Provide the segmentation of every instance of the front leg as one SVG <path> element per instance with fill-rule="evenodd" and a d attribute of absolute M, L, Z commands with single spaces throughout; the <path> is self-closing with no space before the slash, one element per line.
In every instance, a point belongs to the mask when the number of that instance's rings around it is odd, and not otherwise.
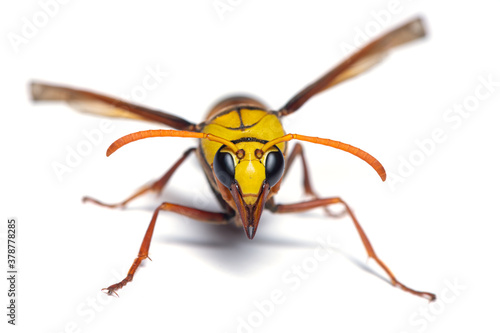
<path fill-rule="evenodd" d="M 435 294 L 427 292 L 418 291 L 408 287 L 397 280 L 395 276 L 382 260 L 377 256 L 367 236 L 349 206 L 339 197 L 330 197 L 332 198 L 319 199 L 315 199 L 308 201 L 301 202 L 293 204 L 275 204 L 273 200 L 268 201 L 266 208 L 276 213 L 282 213 L 301 212 L 320 207 L 325 207 L 332 204 L 340 204 L 344 206 L 344 208 L 351 218 L 367 252 L 369 258 L 374 259 L 379 266 L 385 271 L 390 278 L 392 284 L 410 293 L 427 299 L 433 302 L 436 298 Z"/>
<path fill-rule="evenodd" d="M 116 291 L 124 287 L 128 283 L 132 281 L 134 275 L 142 260 L 148 258 L 150 245 L 158 215 L 161 210 L 170 211 L 185 216 L 205 222 L 220 224 L 225 224 L 231 219 L 232 215 L 228 213 L 224 213 L 210 212 L 172 203 L 164 202 L 155 210 L 151 221 L 144 237 L 138 254 L 128 272 L 127 276 L 121 281 L 106 288 L 101 289 L 110 295 L 118 295 Z"/>

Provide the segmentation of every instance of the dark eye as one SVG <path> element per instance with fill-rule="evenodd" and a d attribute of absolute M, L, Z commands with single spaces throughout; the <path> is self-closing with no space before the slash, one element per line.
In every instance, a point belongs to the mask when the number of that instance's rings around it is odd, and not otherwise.
<path fill-rule="evenodd" d="M 275 151 L 268 153 L 265 164 L 266 178 L 272 188 L 281 178 L 284 171 L 284 164 L 285 166 L 283 154 L 279 151 Z"/>
<path fill-rule="evenodd" d="M 215 155 L 213 163 L 213 169 L 216 176 L 219 181 L 225 186 L 229 189 L 234 179 L 235 169 L 234 161 L 232 155 L 229 153 L 219 151 L 225 146 L 220 148 Z"/>

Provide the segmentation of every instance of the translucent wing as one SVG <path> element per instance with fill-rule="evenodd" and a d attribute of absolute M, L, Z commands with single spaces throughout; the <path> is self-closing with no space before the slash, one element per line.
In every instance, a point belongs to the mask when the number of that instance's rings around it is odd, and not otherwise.
<path fill-rule="evenodd" d="M 104 116 L 136 119 L 161 123 L 173 128 L 181 130 L 198 131 L 196 124 L 194 124 L 174 115 L 151 109 L 110 97 L 87 91 L 37 82 L 31 82 L 31 89 L 32 99 L 35 101 L 64 101 L 79 111 Z"/>
<path fill-rule="evenodd" d="M 425 29 L 421 19 L 417 18 L 387 33 L 368 44 L 320 78 L 305 88 L 288 101 L 289 102 L 277 112 L 281 116 L 287 115 L 296 111 L 309 99 L 318 93 L 346 80 L 366 71 L 382 60 L 389 50 L 403 44 L 407 43 L 425 36 Z"/>

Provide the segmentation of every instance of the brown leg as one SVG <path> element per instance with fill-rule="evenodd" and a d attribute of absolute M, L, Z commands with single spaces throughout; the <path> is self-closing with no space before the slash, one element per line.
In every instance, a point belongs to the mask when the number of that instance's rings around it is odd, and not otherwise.
<path fill-rule="evenodd" d="M 196 148 L 191 148 L 184 152 L 184 153 L 181 157 L 161 178 L 150 184 L 147 184 L 142 187 L 125 200 L 121 202 L 113 204 L 107 204 L 93 198 L 89 197 L 84 197 L 82 202 L 91 202 L 98 205 L 110 208 L 115 208 L 122 207 L 126 206 L 129 202 L 138 197 L 150 191 L 155 192 L 159 195 L 166 184 L 173 174 L 177 169 L 184 161 Z"/>
<path fill-rule="evenodd" d="M 266 208 L 267 208 L 274 212 L 279 213 L 299 212 L 308 210 L 333 204 L 342 204 L 347 212 L 350 216 L 356 228 L 365 248 L 369 258 L 374 259 L 377 263 L 389 276 L 393 285 L 398 287 L 410 293 L 427 299 L 432 302 L 437 298 L 434 294 L 426 292 L 417 291 L 406 286 L 397 280 L 394 275 L 381 259 L 378 258 L 368 238 L 348 205 L 339 197 L 332 197 L 334 198 L 316 199 L 309 201 L 286 205 L 270 203 Z"/>
<path fill-rule="evenodd" d="M 125 286 L 128 282 L 132 281 L 134 275 L 142 260 L 149 258 L 148 255 L 150 245 L 159 211 L 164 210 L 174 212 L 179 214 L 185 216 L 205 222 L 209 222 L 219 224 L 225 224 L 231 216 L 224 213 L 219 213 L 200 210 L 193 208 L 166 202 L 158 207 L 154 212 L 153 216 L 142 242 L 138 255 L 128 272 L 127 276 L 120 282 L 103 289 L 102 290 L 107 292 L 110 295 L 114 294 L 118 296 L 116 290 L 120 289 Z"/>
<path fill-rule="evenodd" d="M 319 197 L 313 189 L 312 186 L 309 175 L 308 167 L 307 165 L 303 148 L 301 144 L 297 143 L 290 154 L 287 158 L 287 162 L 285 168 L 283 178 L 287 175 L 289 169 L 292 164 L 297 156 L 300 156 L 302 162 L 303 176 L 303 183 L 305 194 L 310 196 L 315 199 L 319 199 Z M 346 214 L 346 210 L 339 213 L 334 213 L 329 210 L 327 206 L 323 207 L 327 215 L 336 218 L 340 218 Z"/>

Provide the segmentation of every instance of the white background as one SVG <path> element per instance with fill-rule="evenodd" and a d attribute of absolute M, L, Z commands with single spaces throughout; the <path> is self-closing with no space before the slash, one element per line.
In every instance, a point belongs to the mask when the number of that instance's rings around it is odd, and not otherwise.
<path fill-rule="evenodd" d="M 292 95 L 345 57 L 340 45 L 352 44 L 361 31 L 381 25 L 373 13 L 388 13 L 390 1 L 228 1 L 232 9 L 219 16 L 211 0 L 168 3 L 157 1 L 72 1 L 59 5 L 58 11 L 23 44 L 13 48 L 8 36 L 22 35 L 23 26 L 43 10 L 37 1 L 10 2 L 1 7 L 2 36 L 0 137 L 1 157 L 0 217 L 2 221 L 1 267 L 5 267 L 5 234 L 7 217 L 18 217 L 18 327 L 6 325 L 7 281 L 0 283 L 2 327 L 23 332 L 107 332 L 112 331 L 189 332 L 237 332 L 242 321 L 252 324 L 239 332 L 439 332 L 498 331 L 498 291 L 499 215 L 498 211 L 499 161 L 498 157 L 500 89 L 498 85 L 460 124 L 443 119 L 451 107 L 474 101 L 476 90 L 487 93 L 479 78 L 500 82 L 498 34 L 500 5 L 495 1 L 399 1 L 398 12 L 382 18 L 384 31 L 418 14 L 424 16 L 429 32 L 428 38 L 398 50 L 372 71 L 310 100 L 300 111 L 285 120 L 286 131 L 335 139 L 363 148 L 379 159 L 390 173 L 397 174 L 403 159 L 420 162 L 399 183 L 381 182 L 368 165 L 346 153 L 305 143 L 314 186 L 322 196 L 342 196 L 353 208 L 377 252 L 401 281 L 412 287 L 437 293 L 439 301 L 433 304 L 392 287 L 372 261 L 365 267 L 366 255 L 350 219 L 330 220 L 319 209 L 305 214 L 278 216 L 264 212 L 255 240 L 246 240 L 243 230 L 204 225 L 167 212 L 160 215 L 149 254 L 153 260 L 140 268 L 133 282 L 120 291 L 120 298 L 110 298 L 99 291 L 123 276 L 136 254 L 154 208 L 163 200 L 214 210 L 218 209 L 195 158 L 190 158 L 172 179 L 162 197 L 147 196 L 124 210 L 111 210 L 80 202 L 81 196 L 90 195 L 108 202 L 120 201 L 145 182 L 160 176 L 195 140 L 185 139 L 151 139 L 128 146 L 109 158 L 104 157 L 107 146 L 122 135 L 161 125 L 113 119 L 113 128 L 70 173 L 65 173 L 59 181 L 52 164 L 65 162 L 68 147 L 74 149 L 86 139 L 83 131 L 98 131 L 101 118 L 80 114 L 61 104 L 33 105 L 26 90 L 31 79 L 71 85 L 121 97 L 138 90 L 149 68 L 159 68 L 169 74 L 139 102 L 199 122 L 211 104 L 224 95 L 239 92 L 254 94 L 276 109 L 283 105 Z M 309 273 L 296 290 L 285 279 L 293 265 L 313 264 L 318 237 L 336 244 L 336 250 Z M 294 167 L 277 201 L 294 203 L 302 198 L 300 167 Z M 438 128 L 447 138 L 421 159 L 416 141 L 427 141 Z M 255 304 L 268 304 L 273 289 L 283 293 L 280 303 L 259 311 Z"/>

